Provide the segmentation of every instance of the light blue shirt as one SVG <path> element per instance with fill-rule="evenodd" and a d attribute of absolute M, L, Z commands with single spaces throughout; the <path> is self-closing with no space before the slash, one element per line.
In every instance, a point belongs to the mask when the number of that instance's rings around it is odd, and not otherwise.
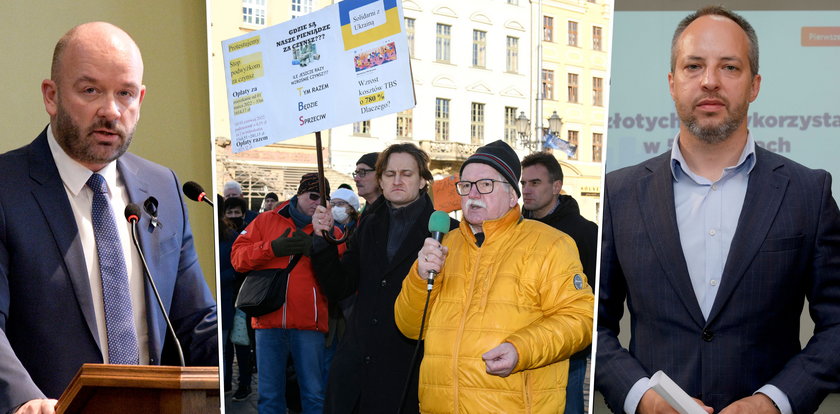
<path fill-rule="evenodd" d="M 755 165 L 755 142 L 752 135 L 748 133 L 747 141 L 736 165 L 724 168 L 720 178 L 714 182 L 691 171 L 679 149 L 679 135 L 677 134 L 672 147 L 670 164 L 673 182 L 675 209 L 681 244 L 695 296 L 705 318 L 708 318 L 721 283 L 721 278 L 741 212 L 748 185 L 749 175 Z M 648 390 L 648 377 L 636 381 L 625 399 L 624 411 L 631 414 L 635 412 L 643 394 Z M 792 413 L 789 401 L 784 393 L 776 387 L 768 384 L 756 391 L 769 396 L 785 414 Z"/>
<path fill-rule="evenodd" d="M 708 318 L 710 312 L 719 288 L 724 267 L 742 208 L 747 188 L 750 173 L 755 165 L 755 144 L 752 136 L 748 135 L 747 141 L 736 165 L 724 168 L 720 178 L 714 182 L 691 171 L 679 148 L 679 136 L 675 137 L 671 155 L 675 209 L 681 244 L 694 292 L 704 317 Z"/>

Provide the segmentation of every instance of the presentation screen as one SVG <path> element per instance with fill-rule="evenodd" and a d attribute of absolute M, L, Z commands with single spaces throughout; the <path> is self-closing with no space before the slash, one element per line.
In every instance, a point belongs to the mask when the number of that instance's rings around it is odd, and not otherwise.
<path fill-rule="evenodd" d="M 829 170 L 834 177 L 833 188 L 835 199 L 840 192 L 840 77 L 840 10 L 778 11 L 737 10 L 756 30 L 759 39 L 761 87 L 758 97 L 749 107 L 748 126 L 758 146 L 783 155 L 809 167 Z M 606 172 L 638 163 L 669 150 L 679 127 L 679 121 L 668 88 L 667 75 L 670 69 L 670 49 L 673 32 L 677 25 L 690 11 L 616 11 L 612 55 Z"/>

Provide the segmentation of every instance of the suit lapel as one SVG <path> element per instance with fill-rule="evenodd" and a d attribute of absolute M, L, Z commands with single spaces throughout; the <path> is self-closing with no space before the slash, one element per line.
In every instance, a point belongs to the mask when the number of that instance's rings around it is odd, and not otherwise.
<path fill-rule="evenodd" d="M 57 248 L 62 254 L 64 261 L 64 265 L 88 329 L 98 347 L 101 349 L 96 321 L 89 277 L 85 257 L 72 208 L 66 196 L 66 191 L 50 151 L 45 129 L 31 145 L 28 154 L 30 178 L 38 185 L 33 186 L 32 192 L 50 229 Z"/>
<path fill-rule="evenodd" d="M 640 206 L 644 223 L 651 240 L 660 240 L 660 243 L 653 242 L 653 249 L 668 280 L 694 321 L 700 326 L 705 325 L 705 320 L 696 298 L 688 272 L 681 244 L 676 218 L 672 176 L 669 165 L 670 161 L 670 152 L 650 161 L 646 166 L 651 173 L 640 178 L 637 187 Z"/>
<path fill-rule="evenodd" d="M 149 353 L 156 361 L 160 361 L 161 354 L 166 331 L 166 323 L 159 311 L 159 307 L 150 286 L 147 280 L 144 284 L 146 314 L 149 339 Z M 117 167 L 124 182 L 129 196 L 129 202 L 142 206 L 144 202 L 149 196 L 148 183 L 139 172 L 137 166 L 126 157 L 121 157 L 117 162 Z M 160 230 L 150 226 L 149 215 L 141 213 L 141 217 L 137 224 L 137 237 L 153 276 L 157 273 L 154 268 L 155 259 L 154 254 L 157 250 L 158 238 Z M 155 282 L 165 306 L 170 306 L 166 294 L 159 277 L 154 277 Z M 143 274 L 145 279 L 145 270 L 141 270 Z"/>
<path fill-rule="evenodd" d="M 734 291 L 758 252 L 766 237 L 779 209 L 789 182 L 789 177 L 775 172 L 777 168 L 784 165 L 780 162 L 771 164 L 765 155 L 766 151 L 756 146 L 756 164 L 749 178 L 747 190 L 737 226 L 725 264 L 720 287 L 709 315 L 710 322 L 717 316 Z"/>

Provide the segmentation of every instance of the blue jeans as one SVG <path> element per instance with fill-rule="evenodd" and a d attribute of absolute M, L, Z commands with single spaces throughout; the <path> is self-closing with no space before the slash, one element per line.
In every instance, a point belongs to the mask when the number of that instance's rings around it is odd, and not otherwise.
<path fill-rule="evenodd" d="M 566 399 L 565 414 L 583 414 L 585 411 L 583 404 L 584 396 L 583 390 L 587 364 L 587 360 L 586 355 L 577 354 L 570 358 L 568 381 L 566 391 Z"/>
<path fill-rule="evenodd" d="M 334 356 L 336 352 L 339 340 L 336 336 L 333 340 L 332 344 L 324 349 L 324 356 L 323 373 L 322 371 L 323 376 L 322 380 L 326 388 L 327 381 L 329 377 L 329 372 L 332 361 Z"/>
<path fill-rule="evenodd" d="M 256 329 L 257 362 L 259 383 L 258 389 L 259 397 L 258 409 L 260 414 L 285 414 L 287 409 L 285 396 L 287 359 L 291 353 L 300 389 L 303 414 L 321 414 L 323 410 L 325 387 L 322 376 L 325 335 L 319 331 L 274 328 L 274 329 Z"/>

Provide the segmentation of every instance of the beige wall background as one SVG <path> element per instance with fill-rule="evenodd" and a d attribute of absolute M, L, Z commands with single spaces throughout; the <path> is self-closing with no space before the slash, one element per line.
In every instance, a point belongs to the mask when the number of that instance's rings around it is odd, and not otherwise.
<path fill-rule="evenodd" d="M 0 52 L 4 58 L 0 68 L 0 116 L 3 131 L 0 140 L 0 153 L 30 143 L 49 122 L 40 93 L 40 82 L 48 77 L 53 47 L 60 36 L 72 27 L 83 22 L 101 20 L 115 24 L 130 33 L 140 47 L 145 63 L 144 82 L 148 89 L 141 111 L 141 117 L 130 151 L 174 170 L 181 181 L 196 181 L 206 189 L 212 189 L 210 122 L 209 109 L 206 6 L 203 0 L 150 0 L 138 2 L 118 2 L 102 0 L 49 1 L 45 0 L 1 0 L 0 5 Z M 201 265 L 210 288 L 215 293 L 215 260 L 213 210 L 207 206 L 187 200 L 197 250 Z"/>

